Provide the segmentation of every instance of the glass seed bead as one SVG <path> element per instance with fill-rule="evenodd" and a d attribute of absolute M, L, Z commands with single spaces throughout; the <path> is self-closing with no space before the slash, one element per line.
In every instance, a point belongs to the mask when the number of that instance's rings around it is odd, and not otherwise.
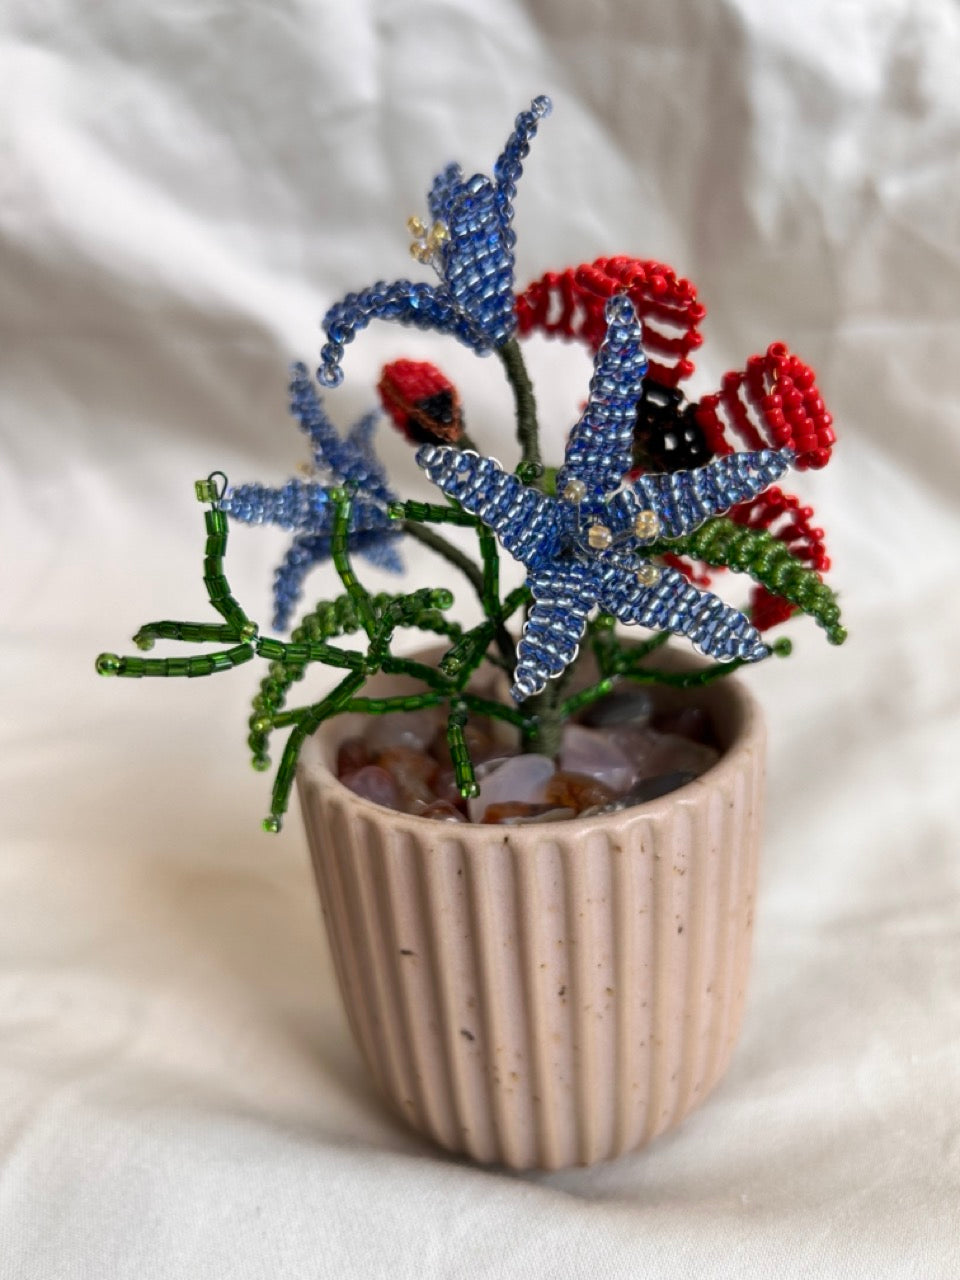
<path fill-rule="evenodd" d="M 118 655 L 111 653 L 101 653 L 96 660 L 96 669 L 98 673 L 103 676 L 107 676 L 116 675 L 119 671 L 121 664 L 121 660 Z"/>
<path fill-rule="evenodd" d="M 567 484 L 564 489 L 562 496 L 565 501 L 575 504 L 582 502 L 586 495 L 586 485 L 579 479 L 573 478 Z"/>
<path fill-rule="evenodd" d="M 601 523 L 597 523 L 590 526 L 587 536 L 587 540 L 591 549 L 600 551 L 606 549 L 612 544 L 613 536 L 610 529 Z"/>
<path fill-rule="evenodd" d="M 650 539 L 656 537 L 659 531 L 660 523 L 656 513 L 650 509 L 644 509 L 637 514 L 634 524 L 634 532 L 640 539 Z"/>
<path fill-rule="evenodd" d="M 637 579 L 641 586 L 648 587 L 654 586 L 659 582 L 661 574 L 658 568 L 654 565 L 649 563 L 641 566 L 637 571 Z"/>

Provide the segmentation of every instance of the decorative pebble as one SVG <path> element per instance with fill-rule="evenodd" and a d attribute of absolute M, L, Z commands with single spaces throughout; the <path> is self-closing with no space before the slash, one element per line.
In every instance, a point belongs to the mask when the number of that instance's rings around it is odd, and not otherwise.
<path fill-rule="evenodd" d="M 600 700 L 586 709 L 581 718 L 581 723 L 589 727 L 598 728 L 627 723 L 642 725 L 648 722 L 652 713 L 653 703 L 651 696 L 647 691 L 635 688 L 617 691 Z"/>
<path fill-rule="evenodd" d="M 569 808 L 578 813 L 585 809 L 605 804 L 616 798 L 616 792 L 588 775 L 559 771 L 546 783 L 545 794 L 546 801 L 563 808 Z"/>
<path fill-rule="evenodd" d="M 480 794 L 468 801 L 468 813 L 473 822 L 483 822 L 489 805 L 514 802 L 524 804 L 543 804 L 545 785 L 555 772 L 555 766 L 552 760 L 545 756 L 534 754 L 512 756 L 480 778 Z"/>
<path fill-rule="evenodd" d="M 393 712 L 371 718 L 371 723 L 365 739 L 371 755 L 375 756 L 386 749 L 399 746 L 426 749 L 434 736 L 440 717 L 437 711 L 430 709 L 408 712 Z"/>
<path fill-rule="evenodd" d="M 677 789 L 694 780 L 697 775 L 689 772 L 679 771 L 646 778 L 639 782 L 627 793 L 605 804 L 595 806 L 583 812 L 580 816 L 586 817 L 622 811 L 626 809 L 654 799 Z"/>
<path fill-rule="evenodd" d="M 368 738 L 350 737 L 341 742 L 337 755 L 338 775 L 348 788 L 374 803 L 441 822 L 519 825 L 618 812 L 681 787 L 710 768 L 720 758 L 710 717 L 700 708 L 692 706 L 657 712 L 646 690 L 626 690 L 589 708 L 590 726 L 575 722 L 564 727 L 558 764 L 544 755 L 504 755 L 505 746 L 491 723 L 482 717 L 468 722 L 467 735 L 481 794 L 466 801 L 460 794 L 449 756 L 444 719 L 435 711 L 389 714 L 370 722 Z"/>
<path fill-rule="evenodd" d="M 674 735 L 686 738 L 692 741 L 716 747 L 717 743 L 712 723 L 708 715 L 701 707 L 688 706 L 668 711 L 662 712 L 654 716 L 651 721 L 651 727 L 661 733 Z"/>
<path fill-rule="evenodd" d="M 359 737 L 351 737 L 344 740 L 340 745 L 337 753 L 336 768 L 337 776 L 342 779 L 346 775 L 354 773 L 372 761 L 366 741 Z"/>
<path fill-rule="evenodd" d="M 636 778 L 637 770 L 631 759 L 616 742 L 604 733 L 576 724 L 568 724 L 563 732 L 559 762 L 561 771 L 587 775 L 618 793 L 626 791 Z"/>
<path fill-rule="evenodd" d="M 388 808 L 401 809 L 399 788 L 389 772 L 375 765 L 369 765 L 340 779 L 343 785 L 361 797 Z"/>
<path fill-rule="evenodd" d="M 464 738 L 475 768 L 487 760 L 504 755 L 504 746 L 502 741 L 497 741 L 493 735 L 489 721 L 478 718 L 469 718 L 464 728 Z M 451 759 L 445 723 L 441 723 L 437 728 L 430 745 L 431 754 L 442 766 L 451 767 Z"/>
<path fill-rule="evenodd" d="M 433 757 L 413 747 L 398 745 L 381 752 L 377 759 L 377 765 L 388 772 L 395 781 L 403 807 L 409 812 L 415 811 L 414 804 L 430 805 L 436 797 L 431 784 L 438 771 L 438 766 Z"/>

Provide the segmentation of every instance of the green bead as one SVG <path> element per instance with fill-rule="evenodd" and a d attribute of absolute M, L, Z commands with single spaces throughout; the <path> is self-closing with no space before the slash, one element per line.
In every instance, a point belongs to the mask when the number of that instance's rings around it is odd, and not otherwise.
<path fill-rule="evenodd" d="M 262 657 L 269 659 L 282 659 L 285 652 L 285 647 L 283 642 L 267 637 L 260 636 L 257 641 L 257 653 Z"/>
<path fill-rule="evenodd" d="M 133 637 L 134 644 L 142 651 L 150 651 L 154 646 L 154 637 L 148 634 L 141 632 L 137 632 Z"/>
<path fill-rule="evenodd" d="M 195 482 L 195 491 L 197 500 L 202 503 L 208 503 L 217 501 L 219 495 L 216 484 L 209 479 L 202 479 Z"/>
<path fill-rule="evenodd" d="M 256 754 L 252 757 L 251 764 L 254 770 L 260 772 L 267 771 L 270 767 L 271 762 L 269 756 L 264 754 Z"/>
<path fill-rule="evenodd" d="M 522 462 L 517 466 L 515 474 L 525 484 L 530 484 L 541 478 L 544 473 L 544 468 L 540 463 L 532 462 Z"/>
<path fill-rule="evenodd" d="M 103 676 L 108 676 L 117 675 L 121 666 L 121 660 L 118 655 L 111 653 L 101 653 L 96 660 L 96 669 L 98 673 Z"/>
<path fill-rule="evenodd" d="M 273 727 L 273 723 L 271 717 L 253 717 L 249 723 L 251 728 L 255 733 L 262 734 L 268 733 Z"/>
<path fill-rule="evenodd" d="M 787 657 L 792 653 L 793 645 L 791 640 L 787 637 L 781 637 L 776 640 L 772 646 L 773 653 L 779 657 Z"/>
<path fill-rule="evenodd" d="M 239 631 L 240 639 L 244 641 L 254 641 L 258 637 L 259 631 L 258 625 L 250 620 L 241 625 Z"/>
<path fill-rule="evenodd" d="M 267 834 L 277 834 L 281 831 L 282 825 L 282 821 L 280 817 L 275 815 L 271 815 L 263 819 L 262 828 Z"/>

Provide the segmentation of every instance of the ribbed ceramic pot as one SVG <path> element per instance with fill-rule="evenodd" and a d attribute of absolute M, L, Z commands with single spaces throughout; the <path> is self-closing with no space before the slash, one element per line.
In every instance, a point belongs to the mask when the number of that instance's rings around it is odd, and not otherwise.
<path fill-rule="evenodd" d="M 693 700 L 709 710 L 724 750 L 719 762 L 698 779 L 660 799 L 614 815 L 519 827 L 445 824 L 384 809 L 353 794 L 331 772 L 340 740 L 361 730 L 360 716 L 341 717 L 323 728 L 304 751 L 298 777 L 300 798 L 336 971 L 355 1040 L 387 1101 L 410 1125 L 450 1151 L 519 1169 L 587 1165 L 635 1150 L 679 1122 L 706 1097 L 726 1069 L 740 1025 L 750 956 L 764 777 L 764 730 L 759 708 L 741 683 L 729 678 L 691 696 L 668 691 L 667 704 Z M 409 682 L 381 677 L 364 692 L 409 692 Z"/>

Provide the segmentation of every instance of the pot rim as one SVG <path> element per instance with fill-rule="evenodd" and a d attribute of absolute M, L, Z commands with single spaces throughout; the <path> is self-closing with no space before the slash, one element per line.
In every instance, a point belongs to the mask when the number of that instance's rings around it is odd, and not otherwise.
<path fill-rule="evenodd" d="M 704 786 L 726 785 L 727 775 L 737 770 L 736 760 L 742 752 L 763 744 L 764 728 L 762 708 L 757 698 L 739 677 L 731 675 L 708 687 L 711 699 L 721 698 L 726 694 L 739 711 L 739 721 L 734 734 L 717 761 L 696 778 L 661 796 L 627 808 L 600 815 L 581 816 L 548 823 L 536 822 L 503 826 L 504 835 L 518 831 L 543 834 L 561 824 L 565 830 L 580 827 L 584 832 L 608 824 L 662 819 L 678 802 L 691 801 Z M 422 834 L 426 828 L 441 834 L 446 823 L 388 808 L 359 795 L 343 785 L 324 759 L 324 731 L 337 723 L 335 719 L 322 726 L 304 743 L 297 768 L 297 783 L 312 782 L 327 790 L 335 790 L 343 802 L 351 805 L 361 813 L 401 829 L 408 828 Z M 458 839 L 488 842 L 495 825 L 467 822 L 454 824 Z M 679 654 L 682 662 L 687 655 Z"/>

